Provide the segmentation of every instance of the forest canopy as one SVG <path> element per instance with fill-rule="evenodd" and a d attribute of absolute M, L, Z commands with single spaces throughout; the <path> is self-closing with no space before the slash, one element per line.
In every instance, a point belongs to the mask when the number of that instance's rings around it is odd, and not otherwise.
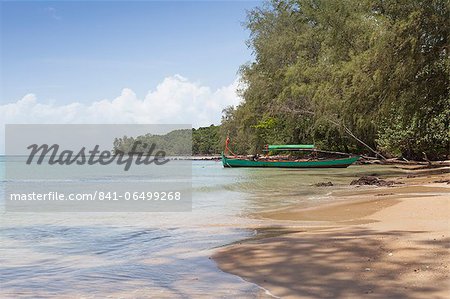
<path fill-rule="evenodd" d="M 450 144 L 449 139 L 450 100 L 449 93 L 449 2 L 445 0 L 359 0 L 328 1 L 324 0 L 285 0 L 268 2 L 248 12 L 248 16 L 245 25 L 251 32 L 248 45 L 253 51 L 255 60 L 241 67 L 240 72 L 245 88 L 240 91 L 243 98 L 241 105 L 224 109 L 220 135 L 222 140 L 228 133 L 233 141 L 233 147 L 236 153 L 252 153 L 260 151 L 265 144 L 313 143 L 322 148 L 347 152 L 372 154 L 368 147 L 387 156 L 402 156 L 408 159 L 422 159 L 426 153 L 428 159 L 448 158 Z"/>

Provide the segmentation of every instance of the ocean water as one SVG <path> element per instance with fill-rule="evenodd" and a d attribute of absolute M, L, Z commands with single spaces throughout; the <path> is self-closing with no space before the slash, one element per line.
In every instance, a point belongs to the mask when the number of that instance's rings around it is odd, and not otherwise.
<path fill-rule="evenodd" d="M 173 298 L 260 298 L 271 297 L 263 289 L 238 277 L 221 271 L 210 257 L 214 249 L 247 238 L 254 237 L 256 226 L 270 226 L 270 222 L 253 217 L 255 213 L 291 205 L 308 207 L 333 200 L 329 191 L 348 186 L 349 182 L 359 176 L 375 173 L 384 176 L 392 176 L 400 173 L 396 169 L 384 166 L 352 166 L 346 169 L 224 169 L 218 161 L 192 161 L 193 212 L 129 213 L 7 213 L 4 208 L 4 158 L 0 158 L 0 298 L 7 298 Z M 333 189 L 314 187 L 314 183 L 332 181 L 335 185 Z"/>

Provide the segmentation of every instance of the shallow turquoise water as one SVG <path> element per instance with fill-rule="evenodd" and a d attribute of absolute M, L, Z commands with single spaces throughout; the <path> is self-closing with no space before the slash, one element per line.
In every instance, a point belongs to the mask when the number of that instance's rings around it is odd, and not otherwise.
<path fill-rule="evenodd" d="M 366 174 L 389 176 L 398 174 L 397 170 L 384 166 L 352 166 L 346 169 L 288 170 L 284 169 L 224 169 L 219 162 L 205 161 L 193 161 L 193 212 L 175 213 L 9 213 L 1 209 L 0 222 L 0 297 L 108 297 L 228 297 L 251 298 L 268 296 L 256 285 L 246 282 L 235 276 L 220 271 L 209 257 L 213 249 L 241 239 L 253 236 L 254 231 L 248 228 L 262 221 L 251 217 L 251 213 L 295 204 L 306 207 L 333 200 L 329 195 L 330 188 L 318 188 L 311 185 L 318 182 L 332 181 L 336 188 L 344 187 L 354 178 Z M 4 185 L 4 170 L 0 157 L 1 184 Z M 0 202 L 5 202 L 0 192 Z"/>

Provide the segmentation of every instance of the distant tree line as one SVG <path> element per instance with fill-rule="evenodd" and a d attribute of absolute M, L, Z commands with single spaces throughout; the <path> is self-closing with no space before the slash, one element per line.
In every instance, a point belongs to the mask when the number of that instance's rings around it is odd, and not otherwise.
<path fill-rule="evenodd" d="M 429 159 L 448 158 L 450 145 L 450 132 L 449 128 L 450 110 L 449 84 L 450 66 L 448 37 L 450 33 L 449 10 L 449 0 L 342 0 L 338 1 L 320 0 L 273 0 L 248 12 L 246 26 L 251 33 L 248 45 L 253 50 L 255 61 L 242 66 L 240 71 L 244 87 L 240 92 L 244 100 L 238 107 L 227 107 L 224 111 L 221 128 L 200 129 L 194 143 L 197 147 L 194 152 L 214 152 L 222 145 L 227 132 L 234 142 L 233 147 L 236 153 L 252 153 L 260 151 L 265 144 L 313 143 L 322 148 L 357 153 L 374 154 L 372 150 L 387 156 L 401 156 L 407 159 L 423 159 L 426 154 Z"/>
<path fill-rule="evenodd" d="M 121 138 L 116 138 L 113 143 L 113 152 L 115 153 L 119 152 L 128 153 L 140 153 L 147 154 L 152 144 L 154 147 L 153 154 L 160 150 L 164 151 L 169 156 L 179 156 L 190 155 L 192 143 L 191 136 L 191 130 L 181 129 L 172 131 L 166 134 L 160 135 L 149 134 L 133 137 L 124 136 Z"/>
<path fill-rule="evenodd" d="M 220 127 L 212 125 L 208 127 L 202 127 L 190 130 L 189 129 L 175 130 L 163 135 L 157 135 L 149 134 L 133 137 L 124 136 L 120 138 L 115 138 L 113 145 L 113 151 L 116 152 L 120 151 L 126 153 L 146 153 L 151 145 L 155 145 L 154 153 L 159 150 L 163 150 L 168 155 L 208 155 L 219 154 L 223 149 L 223 145 L 221 144 Z"/>

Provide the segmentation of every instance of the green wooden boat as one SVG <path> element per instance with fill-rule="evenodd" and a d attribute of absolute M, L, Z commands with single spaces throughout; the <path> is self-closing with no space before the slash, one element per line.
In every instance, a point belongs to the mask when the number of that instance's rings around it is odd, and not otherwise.
<path fill-rule="evenodd" d="M 360 158 L 359 156 L 337 159 L 318 160 L 300 161 L 274 161 L 266 160 L 264 161 L 252 160 L 241 158 L 236 158 L 226 157 L 222 152 L 222 163 L 224 167 L 228 167 L 232 168 L 237 167 L 257 167 L 280 168 L 345 168 L 349 166 L 355 162 Z"/>
<path fill-rule="evenodd" d="M 224 167 L 258 167 L 281 168 L 345 168 L 357 161 L 361 157 L 357 156 L 351 156 L 346 153 L 333 152 L 327 151 L 317 150 L 314 145 L 266 145 L 266 151 L 303 151 L 319 153 L 318 152 L 337 154 L 350 156 L 345 158 L 323 159 L 317 159 L 298 161 L 272 160 L 264 160 L 252 159 L 237 157 L 229 157 L 222 153 L 222 162 Z M 229 151 L 228 144 L 228 137 L 227 140 L 225 151 Z"/>

